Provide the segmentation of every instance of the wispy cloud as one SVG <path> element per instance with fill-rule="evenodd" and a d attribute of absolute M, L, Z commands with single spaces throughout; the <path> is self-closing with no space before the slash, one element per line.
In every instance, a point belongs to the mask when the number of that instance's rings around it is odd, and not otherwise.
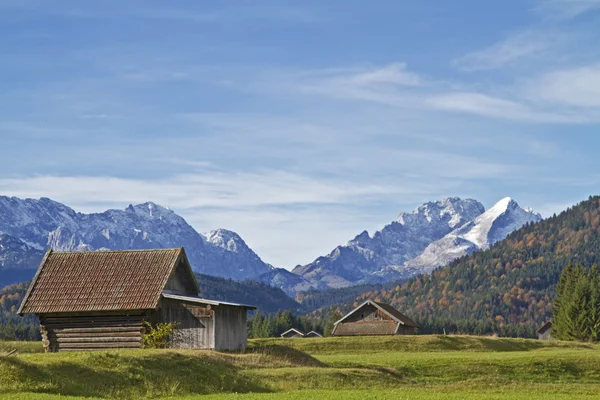
<path fill-rule="evenodd" d="M 503 40 L 484 49 L 467 54 L 454 60 L 453 64 L 460 69 L 466 71 L 488 70 L 516 64 L 526 59 L 540 56 L 547 52 L 549 48 L 556 46 L 559 39 L 557 35 L 541 31 L 529 30 L 512 35 Z"/>
<path fill-rule="evenodd" d="M 600 9 L 600 0 L 541 0 L 539 4 L 536 8 L 537 11 L 547 18 L 558 19 L 571 19 L 595 10 Z"/>
<path fill-rule="evenodd" d="M 526 85 L 525 90 L 527 96 L 533 98 L 543 101 L 571 107 L 596 109 L 596 116 L 600 110 L 600 63 L 584 66 L 554 71 L 543 74 Z"/>
<path fill-rule="evenodd" d="M 534 108 L 521 102 L 504 99 L 487 95 L 482 93 L 466 92 L 456 92 L 431 96 L 427 101 L 431 106 L 443 110 L 454 111 L 475 114 L 483 116 L 528 122 L 547 123 L 578 123 L 591 122 L 586 115 L 578 113 L 552 112 Z"/>

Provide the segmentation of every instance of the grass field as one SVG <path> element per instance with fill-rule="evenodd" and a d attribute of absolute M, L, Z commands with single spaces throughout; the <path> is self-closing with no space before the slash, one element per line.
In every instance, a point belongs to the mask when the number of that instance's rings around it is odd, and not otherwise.
<path fill-rule="evenodd" d="M 459 336 L 406 336 L 402 337 L 295 339 L 271 339 L 251 341 L 247 353 L 233 354 L 205 351 L 157 350 L 138 350 L 80 353 L 35 354 L 42 349 L 39 343 L 0 342 L 0 397 L 4 399 L 25 399 L 84 398 L 144 398 L 263 399 L 344 398 L 349 399 L 526 399 L 542 397 L 556 399 L 597 399 L 600 392 L 600 346 L 589 344 Z M 12 348 L 20 350 L 17 355 L 2 357 L 3 353 Z"/>

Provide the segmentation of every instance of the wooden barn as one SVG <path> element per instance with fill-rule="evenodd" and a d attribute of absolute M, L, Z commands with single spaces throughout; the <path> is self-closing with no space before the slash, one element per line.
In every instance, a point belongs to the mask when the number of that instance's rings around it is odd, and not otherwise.
<path fill-rule="evenodd" d="M 538 340 L 553 340 L 552 333 L 552 322 L 548 321 L 540 327 L 537 331 L 538 336 Z"/>
<path fill-rule="evenodd" d="M 194 349 L 243 350 L 247 343 L 247 310 L 256 308 L 251 306 L 204 299 L 198 296 L 199 288 L 183 248 L 172 249 L 125 251 L 65 252 L 47 252 L 28 290 L 18 311 L 19 315 L 36 314 L 39 318 L 45 351 L 75 351 L 120 348 L 141 348 L 146 323 L 169 322 L 175 324 L 175 331 L 169 341 L 169 347 Z"/>
<path fill-rule="evenodd" d="M 305 338 L 315 338 L 324 337 L 321 334 L 315 331 L 311 331 L 304 335 Z"/>
<path fill-rule="evenodd" d="M 332 333 L 333 336 L 357 336 L 380 335 L 398 335 L 415 334 L 419 326 L 405 315 L 401 313 L 390 305 L 368 300 L 353 310 L 335 323 Z"/>
<path fill-rule="evenodd" d="M 279 335 L 283 338 L 301 338 L 305 336 L 303 332 L 297 329 L 293 328 L 292 328 Z"/>

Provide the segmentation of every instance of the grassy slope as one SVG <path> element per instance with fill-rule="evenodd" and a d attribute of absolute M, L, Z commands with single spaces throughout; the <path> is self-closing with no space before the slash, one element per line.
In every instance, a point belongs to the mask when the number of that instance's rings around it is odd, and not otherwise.
<path fill-rule="evenodd" d="M 354 389 L 344 393 L 344 398 L 471 399 L 528 398 L 550 395 L 554 398 L 597 398 L 600 387 L 600 349 L 597 345 L 472 337 L 417 336 L 413 337 L 340 338 L 276 340 L 253 340 L 247 354 L 228 354 L 205 351 L 177 351 L 173 350 L 97 352 L 93 353 L 27 354 L 0 359 L 0 397 L 17 399 L 40 398 L 51 398 L 55 395 L 130 398 L 168 396 L 196 396 L 200 394 L 215 394 L 207 399 L 234 398 L 338 398 L 341 390 Z M 233 392 L 252 393 L 241 397 Z"/>

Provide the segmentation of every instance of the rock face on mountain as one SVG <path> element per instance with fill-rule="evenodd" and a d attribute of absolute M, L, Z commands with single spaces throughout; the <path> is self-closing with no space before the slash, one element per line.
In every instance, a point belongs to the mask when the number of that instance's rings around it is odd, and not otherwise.
<path fill-rule="evenodd" d="M 7 268 L 32 269 L 37 268 L 43 255 L 43 252 L 26 244 L 22 241 L 6 234 L 0 234 L 0 268 Z"/>
<path fill-rule="evenodd" d="M 476 250 L 485 250 L 497 242 L 504 239 L 511 233 L 528 223 L 534 223 L 542 220 L 542 216 L 528 209 L 523 209 L 511 198 L 507 197 L 501 200 L 488 210 L 473 220 L 459 227 L 441 239 L 430 244 L 421 255 L 405 263 L 405 267 L 412 269 L 419 273 L 430 272 L 437 267 L 446 265 L 455 259 L 470 254 Z"/>
<path fill-rule="evenodd" d="M 259 276 L 256 280 L 277 288 L 282 289 L 285 293 L 291 297 L 294 297 L 296 293 L 311 290 L 325 290 L 329 288 L 325 282 L 313 281 L 309 281 L 301 276 L 282 268 L 274 268 L 274 269 Z"/>
<path fill-rule="evenodd" d="M 530 211 L 521 209 L 516 202 L 508 198 L 503 200 L 486 212 L 482 204 L 474 200 L 454 197 L 421 205 L 411 213 L 403 213 L 396 220 L 371 236 L 365 231 L 343 246 L 339 246 L 326 256 L 317 258 L 313 263 L 295 268 L 292 272 L 301 276 L 311 283 L 319 283 L 335 288 L 364 283 L 376 283 L 406 278 L 441 266 L 456 258 L 478 249 L 486 248 L 528 222 L 538 222 L 542 217 Z"/>
<path fill-rule="evenodd" d="M 47 248 L 64 251 L 111 249 L 136 249 L 185 247 L 189 259 L 195 271 L 206 274 L 241 280 L 252 278 L 270 271 L 272 267 L 261 260 L 255 253 L 251 251 L 237 234 L 223 230 L 214 231 L 204 236 L 195 231 L 185 220 L 174 212 L 151 202 L 128 207 L 123 210 L 109 210 L 102 213 L 88 214 L 78 213 L 63 204 L 44 198 L 38 200 L 13 198 L 0 196 L 0 232 L 18 240 L 29 248 L 39 251 L 38 256 Z"/>

